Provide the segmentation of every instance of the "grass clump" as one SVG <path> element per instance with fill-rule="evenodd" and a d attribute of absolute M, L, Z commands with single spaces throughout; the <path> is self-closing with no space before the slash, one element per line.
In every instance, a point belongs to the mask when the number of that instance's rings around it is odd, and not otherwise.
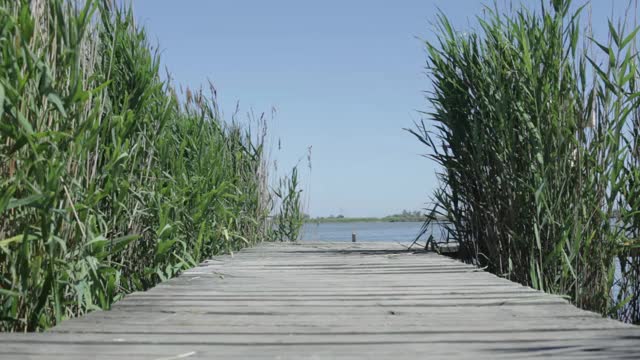
<path fill-rule="evenodd" d="M 0 331 L 27 331 L 48 328 L 61 320 L 99 308 L 106 309 L 128 292 L 145 289 L 215 254 L 231 251 L 278 236 L 269 220 L 275 200 L 268 186 L 267 160 L 264 154 L 264 121 L 257 133 L 244 124 L 223 122 L 217 107 L 213 86 L 209 94 L 187 90 L 183 100 L 159 74 L 159 57 L 149 44 L 144 30 L 135 25 L 131 9 L 115 7 L 110 1 L 0 0 Z M 278 219 L 286 222 L 300 202 L 288 201 L 287 214 Z M 287 234 L 295 238 L 294 228 Z"/>
<path fill-rule="evenodd" d="M 583 8 L 575 9 L 569 0 L 543 1 L 541 8 L 534 11 L 523 8 L 507 13 L 487 8 L 487 15 L 478 19 L 478 31 L 464 34 L 455 31 L 444 14 L 438 18 L 439 40 L 428 44 L 428 74 L 434 83 L 428 99 L 434 110 L 429 113 L 430 123 L 422 122 L 410 131 L 429 148 L 429 155 L 441 168 L 441 187 L 435 194 L 436 205 L 431 217 L 446 217 L 449 235 L 460 242 L 463 259 L 510 279 L 549 292 L 568 295 L 579 306 L 635 323 L 640 322 L 638 265 L 639 227 L 638 136 L 640 117 L 639 66 L 637 29 L 609 23 L 610 41 L 604 45 L 582 30 Z"/>

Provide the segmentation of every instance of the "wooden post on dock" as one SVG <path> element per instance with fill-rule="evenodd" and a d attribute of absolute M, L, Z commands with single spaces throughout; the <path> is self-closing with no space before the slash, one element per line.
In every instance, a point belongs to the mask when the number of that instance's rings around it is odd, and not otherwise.
<path fill-rule="evenodd" d="M 352 232 L 352 242 L 355 243 L 356 241 L 356 233 L 354 232 Z"/>

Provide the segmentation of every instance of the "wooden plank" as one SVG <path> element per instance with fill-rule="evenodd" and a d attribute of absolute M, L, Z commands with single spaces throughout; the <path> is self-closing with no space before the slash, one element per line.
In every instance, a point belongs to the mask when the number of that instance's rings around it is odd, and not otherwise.
<path fill-rule="evenodd" d="M 640 329 L 574 307 L 561 297 L 545 294 L 484 272 L 471 266 L 433 253 L 409 252 L 401 245 L 393 243 L 284 243 L 266 244 L 231 255 L 216 257 L 148 291 L 130 294 L 108 311 L 99 311 L 65 322 L 43 334 L 0 334 L 0 359 L 263 359 L 385 359 L 462 358 L 489 359 L 549 356 L 568 359 L 640 358 Z"/>

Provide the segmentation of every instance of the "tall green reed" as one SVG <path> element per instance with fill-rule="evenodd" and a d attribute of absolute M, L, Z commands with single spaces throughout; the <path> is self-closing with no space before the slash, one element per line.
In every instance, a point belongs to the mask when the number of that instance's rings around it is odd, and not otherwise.
<path fill-rule="evenodd" d="M 305 220 L 304 216 L 300 185 L 297 167 L 294 167 L 290 176 L 286 176 L 280 179 L 278 185 L 274 190 L 275 199 L 279 205 L 279 210 L 275 217 L 274 238 L 284 241 L 294 241 L 299 238 L 302 226 Z"/>
<path fill-rule="evenodd" d="M 238 122 L 224 122 L 217 108 L 215 91 L 187 90 L 184 97 L 159 76 L 159 57 L 149 44 L 144 29 L 136 27 L 131 9 L 114 6 L 112 1 L 0 0 L 0 331 L 22 331 L 44 329 L 66 318 L 100 308 L 106 309 L 126 293 L 147 288 L 214 254 L 234 251 L 248 245 L 273 239 L 274 233 L 268 219 L 273 210 L 273 194 L 266 185 L 269 177 L 265 150 L 265 122 L 259 122 L 257 129 Z"/>
<path fill-rule="evenodd" d="M 431 121 L 418 123 L 410 130 L 429 150 L 429 155 L 441 168 L 441 186 L 436 192 L 432 218 L 445 217 L 449 222 L 446 227 L 452 238 L 460 241 L 462 258 L 508 278 L 549 292 L 568 295 L 579 306 L 633 322 L 640 322 L 637 311 L 629 313 L 629 303 L 637 309 L 639 279 L 629 269 L 637 269 L 637 255 L 630 255 L 638 243 L 637 172 L 633 152 L 637 137 L 638 79 L 637 28 L 627 33 L 624 26 L 609 26 L 612 41 L 604 46 L 583 32 L 581 23 L 583 7 L 573 10 L 570 0 L 553 0 L 536 11 L 523 8 L 507 13 L 487 7 L 487 15 L 478 19 L 479 30 L 467 34 L 457 33 L 442 13 L 437 20 L 439 40 L 428 44 L 428 72 L 434 86 L 428 98 L 433 110 L 427 114 Z M 616 261 L 622 261 L 622 274 L 616 275 Z"/>

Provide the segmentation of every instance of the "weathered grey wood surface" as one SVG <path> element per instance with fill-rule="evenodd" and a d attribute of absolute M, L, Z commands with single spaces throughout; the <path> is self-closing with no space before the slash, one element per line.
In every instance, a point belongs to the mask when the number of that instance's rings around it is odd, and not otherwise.
<path fill-rule="evenodd" d="M 430 253 L 408 253 L 400 245 L 385 243 L 302 243 L 298 244 L 266 244 L 229 256 L 219 256 L 147 292 L 131 294 L 108 311 L 95 312 L 81 318 L 66 321 L 45 334 L 0 334 L 0 359 L 393 359 L 460 358 L 483 359 L 555 356 L 574 359 L 640 358 L 640 329 L 602 318 L 596 314 L 579 310 L 561 298 L 532 290 L 447 258 Z"/>

